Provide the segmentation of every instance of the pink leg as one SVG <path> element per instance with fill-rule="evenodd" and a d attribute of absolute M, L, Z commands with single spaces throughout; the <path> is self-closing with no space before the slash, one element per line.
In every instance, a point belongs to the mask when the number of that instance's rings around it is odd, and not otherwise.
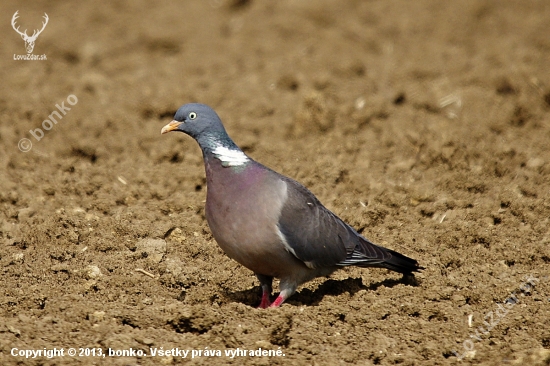
<path fill-rule="evenodd" d="M 256 275 L 260 282 L 262 291 L 262 295 L 261 302 L 258 308 L 264 309 L 270 306 L 271 304 L 270 297 L 272 290 L 272 283 L 273 277 L 271 277 L 259 274 L 256 274 Z"/>
<path fill-rule="evenodd" d="M 285 299 L 280 295 L 275 299 L 275 301 L 268 307 L 274 308 L 278 307 L 283 303 Z"/>
<path fill-rule="evenodd" d="M 264 309 L 270 306 L 271 304 L 269 297 L 270 297 L 270 293 L 267 291 L 263 291 L 262 293 L 262 297 L 260 305 L 257 308 Z"/>
<path fill-rule="evenodd" d="M 288 281 L 288 279 L 282 279 L 280 283 L 280 286 L 281 290 L 278 296 L 275 300 L 269 307 L 274 308 L 278 307 L 295 292 L 296 288 L 296 285 L 294 281 Z"/>

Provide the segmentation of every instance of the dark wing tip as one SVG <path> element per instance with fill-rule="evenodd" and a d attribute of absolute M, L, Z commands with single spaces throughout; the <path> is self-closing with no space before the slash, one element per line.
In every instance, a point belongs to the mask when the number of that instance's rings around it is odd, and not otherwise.
<path fill-rule="evenodd" d="M 405 274 L 409 274 L 415 272 L 419 272 L 426 268 L 419 265 L 418 261 L 415 260 L 397 252 L 389 249 L 386 249 L 391 256 L 391 257 L 383 262 L 383 267 L 387 268 L 394 271 Z"/>
<path fill-rule="evenodd" d="M 374 244 L 362 237 L 359 237 L 362 239 L 360 247 L 356 247 L 356 250 L 349 254 L 347 258 L 338 264 L 343 266 L 352 265 L 363 267 L 373 267 L 384 268 L 404 274 L 411 274 L 415 272 L 419 272 L 426 268 L 419 265 L 418 261 L 415 260 L 395 251 Z"/>

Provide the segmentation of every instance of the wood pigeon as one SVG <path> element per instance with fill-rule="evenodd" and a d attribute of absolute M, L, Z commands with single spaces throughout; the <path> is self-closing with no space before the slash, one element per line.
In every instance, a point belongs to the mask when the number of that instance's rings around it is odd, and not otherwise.
<path fill-rule="evenodd" d="M 375 267 L 384 268 L 406 274 L 422 270 L 417 261 L 392 250 L 374 244 L 365 238 L 322 205 L 318 199 L 303 185 L 266 167 L 250 158 L 232 141 L 215 111 L 206 105 L 193 103 L 184 105 L 178 109 L 173 120 L 161 129 L 162 134 L 172 131 L 184 132 L 197 141 L 203 153 L 207 182 L 207 189 L 205 214 L 214 238 L 227 255 L 254 272 L 261 284 L 262 292 L 260 308 L 277 307 L 296 291 L 298 286 L 316 277 L 326 276 L 343 266 Z M 270 302 L 273 278 L 280 278 L 280 293 L 273 303 Z"/>

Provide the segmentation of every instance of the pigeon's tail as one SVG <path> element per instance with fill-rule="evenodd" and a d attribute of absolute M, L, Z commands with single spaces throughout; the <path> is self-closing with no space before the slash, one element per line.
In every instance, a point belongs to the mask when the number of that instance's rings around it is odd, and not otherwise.
<path fill-rule="evenodd" d="M 418 272 L 424 269 L 424 267 L 421 267 L 417 261 L 390 249 L 385 249 L 391 257 L 385 260 L 381 263 L 381 267 L 405 274 L 408 274 L 414 272 Z"/>
<path fill-rule="evenodd" d="M 361 236 L 358 236 L 359 240 L 355 249 L 352 253 L 348 254 L 347 258 L 336 265 L 347 266 L 352 265 L 362 267 L 371 267 L 384 268 L 404 274 L 408 274 L 425 269 L 421 267 L 417 261 L 397 252 L 374 244 L 367 239 Z"/>

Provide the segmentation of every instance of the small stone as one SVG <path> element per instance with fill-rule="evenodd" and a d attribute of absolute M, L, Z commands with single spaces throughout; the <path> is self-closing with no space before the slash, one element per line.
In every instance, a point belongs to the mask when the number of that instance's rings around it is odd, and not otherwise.
<path fill-rule="evenodd" d="M 456 294 L 452 296 L 451 299 L 454 302 L 463 302 L 465 301 L 465 297 L 462 295 Z"/>
<path fill-rule="evenodd" d="M 269 341 L 263 340 L 259 340 L 261 341 L 256 341 L 255 344 L 259 347 L 265 349 L 269 349 L 273 347 L 273 346 Z"/>
<path fill-rule="evenodd" d="M 170 365 L 172 364 L 174 359 L 173 356 L 167 356 L 160 359 L 160 363 L 166 365 Z"/>
<path fill-rule="evenodd" d="M 48 195 L 55 195 L 55 189 L 52 187 L 47 187 L 43 189 L 44 193 Z"/>
<path fill-rule="evenodd" d="M 89 279 L 97 278 L 102 276 L 102 273 L 98 266 L 94 265 L 89 265 L 86 269 L 86 274 Z"/>
<path fill-rule="evenodd" d="M 86 291 L 88 291 L 97 284 L 97 281 L 93 280 L 89 280 L 85 282 L 83 286 Z M 63 310 L 65 309 L 60 309 Z"/>
<path fill-rule="evenodd" d="M 17 329 L 10 325 L 8 325 L 7 328 L 9 332 L 17 336 L 20 336 L 21 335 L 21 331 L 18 329 Z"/>
<path fill-rule="evenodd" d="M 86 221 L 98 221 L 100 220 L 99 216 L 92 214 L 88 213 L 84 215 L 86 216 L 84 217 Z"/>
<path fill-rule="evenodd" d="M 526 163 L 526 166 L 529 168 L 536 169 L 541 167 L 544 165 L 544 161 L 542 158 L 536 157 L 538 158 L 533 158 L 529 159 Z"/>
<path fill-rule="evenodd" d="M 51 271 L 56 272 L 70 272 L 70 268 L 68 264 L 64 263 L 59 263 L 61 264 L 52 265 L 50 268 Z"/>
<path fill-rule="evenodd" d="M 16 262 L 23 262 L 24 257 L 24 253 L 14 253 L 13 256 L 13 260 Z"/>
<path fill-rule="evenodd" d="M 136 247 L 137 253 L 141 253 L 141 254 L 145 253 L 148 260 L 154 263 L 159 263 L 163 259 L 166 252 L 166 241 L 162 239 L 142 239 L 136 243 Z"/>
<path fill-rule="evenodd" d="M 365 107 L 366 101 L 364 97 L 359 97 L 355 100 L 354 105 L 354 106 L 356 110 L 360 110 L 364 108 Z"/>
<path fill-rule="evenodd" d="M 105 318 L 105 314 L 107 314 L 103 311 L 96 311 L 93 313 L 88 315 L 88 319 L 94 323 L 97 323 L 103 321 Z"/>
<path fill-rule="evenodd" d="M 154 340 L 149 338 L 144 338 L 141 343 L 143 343 L 145 345 L 150 346 L 154 344 Z"/>
<path fill-rule="evenodd" d="M 186 240 L 187 239 L 183 232 L 180 228 L 174 228 L 176 229 L 172 230 L 167 238 L 171 241 L 174 241 L 180 244 L 183 244 Z"/>

